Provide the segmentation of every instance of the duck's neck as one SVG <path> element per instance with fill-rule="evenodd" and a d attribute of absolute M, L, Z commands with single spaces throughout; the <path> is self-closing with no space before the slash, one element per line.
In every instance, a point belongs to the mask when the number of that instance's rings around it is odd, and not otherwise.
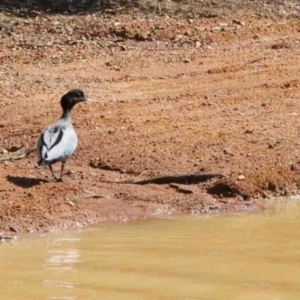
<path fill-rule="evenodd" d="M 65 119 L 67 121 L 71 123 L 71 111 L 70 109 L 67 109 L 63 110 L 63 115 L 62 113 L 61 119 Z"/>

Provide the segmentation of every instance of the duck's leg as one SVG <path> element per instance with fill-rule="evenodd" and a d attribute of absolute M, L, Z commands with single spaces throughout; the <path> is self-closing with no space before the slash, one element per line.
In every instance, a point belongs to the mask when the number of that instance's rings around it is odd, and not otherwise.
<path fill-rule="evenodd" d="M 62 161 L 61 169 L 61 173 L 60 182 L 61 180 L 62 182 L 63 174 L 65 163 L 66 162 Z"/>
<path fill-rule="evenodd" d="M 54 179 L 58 181 L 61 181 L 61 178 L 57 177 L 54 173 L 52 167 L 52 165 L 49 165 L 49 168 L 51 172 Z"/>
<path fill-rule="evenodd" d="M 50 165 L 48 166 L 50 170 L 53 177 L 56 178 L 56 176 L 53 171 L 52 166 L 53 165 Z"/>

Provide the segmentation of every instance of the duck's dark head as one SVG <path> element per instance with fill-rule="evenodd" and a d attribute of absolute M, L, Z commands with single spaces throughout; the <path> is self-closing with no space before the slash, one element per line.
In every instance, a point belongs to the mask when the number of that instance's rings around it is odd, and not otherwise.
<path fill-rule="evenodd" d="M 82 91 L 78 89 L 75 89 L 71 90 L 61 98 L 61 105 L 64 111 L 70 111 L 76 103 L 84 101 L 87 101 L 87 99 Z"/>

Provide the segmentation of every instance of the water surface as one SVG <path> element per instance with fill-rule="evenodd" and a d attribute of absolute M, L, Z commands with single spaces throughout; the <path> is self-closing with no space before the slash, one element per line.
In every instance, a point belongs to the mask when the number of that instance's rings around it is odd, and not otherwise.
<path fill-rule="evenodd" d="M 23 238 L 12 242 L 0 243 L 0 299 L 21 299 L 25 300 L 46 299 L 68 299 L 143 300 L 176 299 L 180 300 L 205 299 L 277 300 L 282 299 L 300 299 L 300 201 L 290 201 L 274 205 L 264 213 L 232 216 L 205 217 L 196 219 L 156 220 L 123 224 L 103 224 L 99 229 L 85 232 L 50 234 L 45 237 Z"/>

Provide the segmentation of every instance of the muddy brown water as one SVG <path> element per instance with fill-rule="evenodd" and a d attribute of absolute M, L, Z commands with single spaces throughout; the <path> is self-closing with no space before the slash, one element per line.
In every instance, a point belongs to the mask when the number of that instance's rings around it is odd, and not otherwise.
<path fill-rule="evenodd" d="M 49 234 L 43 237 L 26 237 L 13 241 L 0 243 L 0 284 L 1 288 L 0 299 L 108 299 L 146 299 L 176 299 L 180 300 L 205 299 L 239 299 L 243 300 L 258 299 L 263 300 L 300 299 L 300 200 L 294 200 L 283 203 L 272 204 L 264 213 L 243 215 L 206 217 L 194 219 L 156 220 L 123 224 L 103 224 L 99 229 L 81 232 Z"/>

